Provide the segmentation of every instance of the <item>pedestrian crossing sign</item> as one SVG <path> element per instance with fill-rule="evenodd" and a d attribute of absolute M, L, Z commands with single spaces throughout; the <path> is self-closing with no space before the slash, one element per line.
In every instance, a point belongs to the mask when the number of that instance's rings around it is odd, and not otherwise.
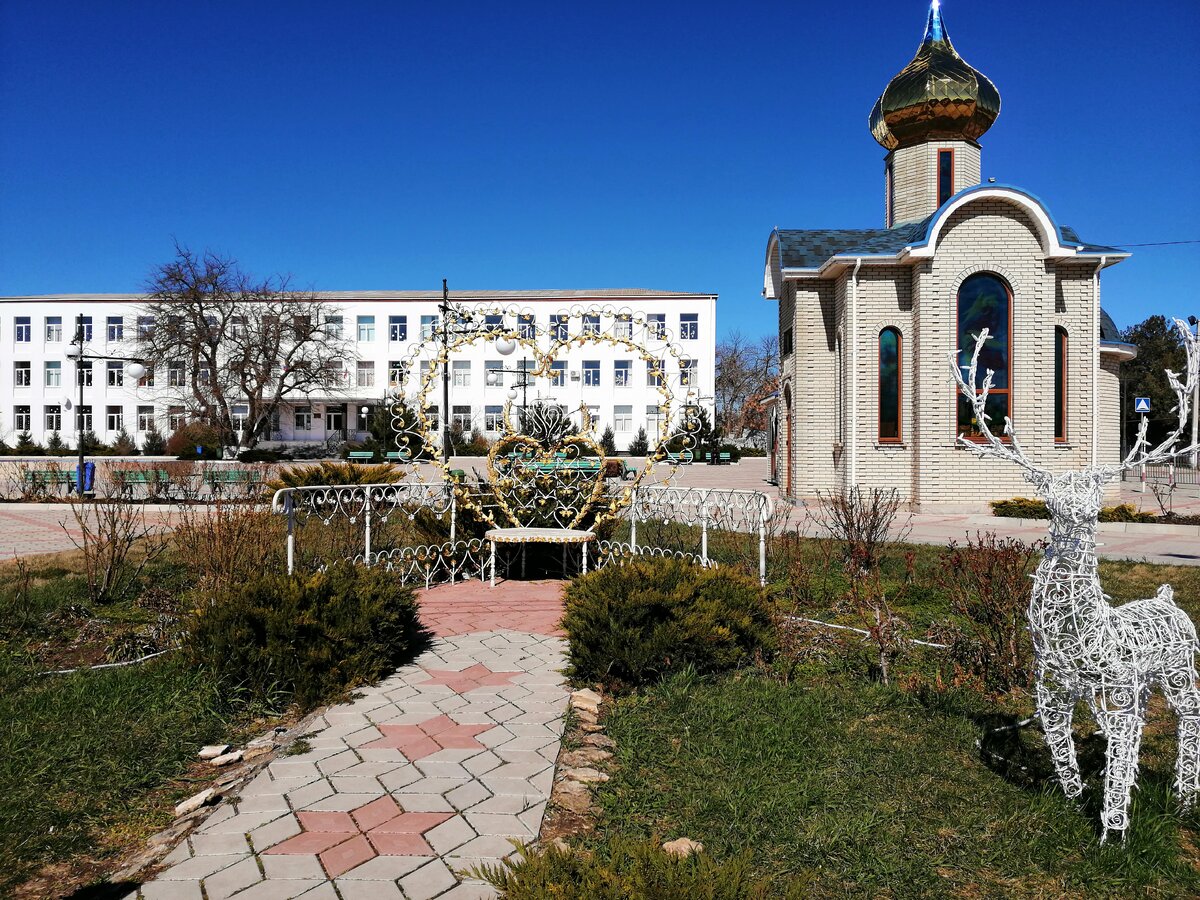
<path fill-rule="evenodd" d="M 1151 402 L 1149 397 L 1139 397 L 1135 399 L 1135 412 L 1141 414 L 1149 414 L 1151 411 Z"/>

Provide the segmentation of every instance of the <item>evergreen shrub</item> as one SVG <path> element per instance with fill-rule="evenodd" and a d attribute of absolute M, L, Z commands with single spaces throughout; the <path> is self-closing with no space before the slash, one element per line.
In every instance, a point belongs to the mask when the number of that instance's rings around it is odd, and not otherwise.
<path fill-rule="evenodd" d="M 339 563 L 323 572 L 301 576 L 267 575 L 248 581 L 195 613 L 185 644 L 192 663 L 202 667 L 230 690 L 250 702 L 275 706 L 282 697 L 307 709 L 357 686 L 379 680 L 420 653 L 429 639 L 419 620 L 415 591 L 386 571 Z"/>
<path fill-rule="evenodd" d="M 563 626 L 569 638 L 569 660 L 573 676 L 584 682 L 600 682 L 614 689 L 647 685 L 688 666 L 701 674 L 730 670 L 749 661 L 757 651 L 770 648 L 773 643 L 772 613 L 765 593 L 757 580 L 728 569 L 707 569 L 683 560 L 646 558 L 610 566 L 577 579 L 566 588 Z"/>

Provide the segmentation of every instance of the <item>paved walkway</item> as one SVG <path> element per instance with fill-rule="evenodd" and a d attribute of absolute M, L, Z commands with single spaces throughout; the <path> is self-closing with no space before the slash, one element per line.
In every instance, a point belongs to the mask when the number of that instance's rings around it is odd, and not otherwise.
<path fill-rule="evenodd" d="M 565 646 L 556 627 L 561 614 L 560 582 L 506 582 L 492 589 L 473 581 L 430 589 L 421 598 L 422 618 L 438 635 L 431 650 L 355 700 L 327 710 L 303 753 L 277 759 L 243 790 L 239 801 L 222 807 L 166 859 L 170 867 L 138 892 L 142 900 L 282 900 L 299 896 L 311 900 L 407 900 L 484 898 L 496 896 L 488 885 L 456 874 L 479 863 L 496 863 L 514 853 L 513 840 L 531 842 L 538 833 L 550 790 L 569 697 L 561 669 Z"/>
<path fill-rule="evenodd" d="M 0 504 L 0 561 L 19 556 L 75 549 L 63 525 L 77 532 L 69 507 L 61 504 L 13 504 Z M 1200 529 L 1141 527 L 1124 531 L 1119 525 L 1100 525 L 1100 555 L 1107 558 L 1145 560 L 1154 563 L 1200 565 Z M 985 514 L 925 512 L 912 516 L 911 542 L 942 545 L 952 539 L 960 542 L 980 531 L 991 531 L 1032 541 L 1046 535 L 1045 521 L 1002 519 Z M 760 490 L 777 499 L 779 489 L 767 483 L 768 461 L 763 458 L 746 458 L 736 465 L 714 467 L 705 465 L 681 466 L 676 473 L 677 484 L 689 487 Z M 1142 511 L 1159 512 L 1152 493 L 1137 493 L 1135 484 L 1127 484 L 1121 498 Z M 1174 497 L 1174 511 L 1187 515 L 1200 514 L 1200 499 L 1189 488 Z M 149 506 L 146 514 L 151 521 L 167 521 L 170 506 Z M 475 458 L 456 459 L 454 464 L 482 470 L 486 462 Z M 793 525 L 801 521 L 801 511 L 792 516 Z"/>

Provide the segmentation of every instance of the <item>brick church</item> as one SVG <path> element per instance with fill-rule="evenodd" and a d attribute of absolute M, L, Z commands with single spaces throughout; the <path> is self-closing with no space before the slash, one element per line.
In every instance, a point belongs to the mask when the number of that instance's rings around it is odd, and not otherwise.
<path fill-rule="evenodd" d="M 1029 493 L 1016 468 L 974 458 L 954 442 L 975 430 L 969 405 L 957 397 L 949 368 L 952 352 L 965 365 L 982 327 L 991 333 L 980 363 L 996 372 L 990 403 L 993 430 L 999 433 L 1008 414 L 1027 452 L 1053 471 L 1118 460 L 1120 433 L 1118 365 L 1134 355 L 1099 304 L 1102 270 L 1127 258 L 1128 252 L 1083 241 L 1073 229 L 1057 222 L 1044 202 L 1024 188 L 981 181 L 981 140 L 1000 114 L 1001 98 L 991 80 L 960 58 L 945 28 L 938 0 L 933 1 L 918 54 L 887 86 L 870 115 L 871 133 L 886 151 L 884 228 L 775 230 L 767 243 L 764 296 L 778 302 L 781 364 L 774 466 L 783 494 L 798 498 L 853 486 L 895 488 L 908 500 L 923 507 L 969 504 Z"/>

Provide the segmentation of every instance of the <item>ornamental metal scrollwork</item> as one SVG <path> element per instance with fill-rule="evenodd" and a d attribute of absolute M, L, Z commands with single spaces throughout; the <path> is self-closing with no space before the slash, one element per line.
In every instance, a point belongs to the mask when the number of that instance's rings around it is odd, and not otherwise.
<path fill-rule="evenodd" d="M 1200 791 L 1200 700 L 1195 657 L 1200 648 L 1194 623 L 1174 602 L 1172 587 L 1162 584 L 1155 597 L 1112 606 L 1100 586 L 1095 533 L 1106 484 L 1130 470 L 1192 452 L 1196 448 L 1176 449 L 1189 418 L 1190 401 L 1200 368 L 1200 343 L 1185 322 L 1174 320 L 1186 350 L 1187 367 L 1183 379 L 1169 370 L 1166 377 L 1176 396 L 1177 423 L 1161 444 L 1151 447 L 1145 416 L 1130 453 L 1118 465 L 1094 467 L 1055 475 L 1030 461 L 1007 416 L 1002 439 L 991 432 L 986 407 L 994 372 L 978 377 L 979 355 L 990 333 L 985 329 L 979 334 L 965 379 L 952 352 L 951 369 L 959 391 L 972 406 L 980 440 L 959 436 L 959 445 L 979 457 L 999 459 L 1016 464 L 1046 503 L 1051 515 L 1047 554 L 1035 573 L 1028 614 L 1035 655 L 1037 709 L 1060 784 L 1068 797 L 1080 797 L 1083 787 L 1073 741 L 1072 719 L 1077 700 L 1085 700 L 1107 741 L 1102 823 L 1104 841 L 1114 834 L 1123 841 L 1129 826 L 1130 796 L 1136 780 L 1140 743 L 1150 691 L 1158 684 L 1178 718 L 1178 751 L 1175 788 L 1182 808 L 1192 808 Z"/>
<path fill-rule="evenodd" d="M 694 384 L 671 385 L 671 372 L 684 373 L 679 362 L 686 357 L 661 322 L 649 320 L 645 313 L 606 305 L 573 307 L 551 315 L 548 325 L 537 322 L 530 311 L 514 306 L 474 307 L 457 315 L 495 323 L 483 328 L 453 330 L 447 321 L 412 348 L 407 359 L 393 369 L 391 412 L 399 463 L 409 469 L 408 480 L 423 481 L 422 462 L 440 469 L 441 483 L 452 486 L 459 503 L 492 527 L 526 527 L 595 528 L 618 517 L 642 483 L 669 483 L 679 465 L 692 462 L 701 424 L 698 392 Z M 648 376 L 660 397 L 658 430 L 651 437 L 646 464 L 616 493 L 605 490 L 606 455 L 594 436 L 590 412 L 581 405 L 576 423 L 553 398 L 543 398 L 514 414 L 512 401 L 504 406 L 504 432 L 488 454 L 487 475 L 496 502 L 482 503 L 478 491 L 458 482 L 440 452 L 444 436 L 429 412 L 439 405 L 433 400 L 445 366 L 455 353 L 480 341 L 512 340 L 531 362 L 526 378 L 554 379 L 556 363 L 569 352 L 592 344 L 623 348 L 647 364 Z"/>

